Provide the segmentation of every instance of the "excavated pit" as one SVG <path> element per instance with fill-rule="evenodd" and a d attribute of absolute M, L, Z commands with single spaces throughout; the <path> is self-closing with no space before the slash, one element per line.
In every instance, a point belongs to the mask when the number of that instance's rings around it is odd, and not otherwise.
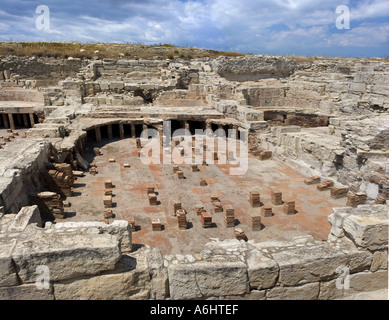
<path fill-rule="evenodd" d="M 230 58 L 181 60 L 79 59 L 55 60 L 41 57 L 30 59 L 9 56 L 0 58 L 0 177 L 0 229 L 1 263 L 8 266 L 0 274 L 0 297 L 8 299 L 21 296 L 57 299 L 116 297 L 127 299 L 224 299 L 231 298 L 278 299 L 294 297 L 305 299 L 334 299 L 347 297 L 348 292 L 334 290 L 339 265 L 349 267 L 352 277 L 352 293 L 387 289 L 387 218 L 384 214 L 389 196 L 389 124 L 388 63 L 383 61 L 355 60 L 314 60 L 301 66 L 295 60 L 283 57 L 253 56 Z M 194 152 L 207 149 L 213 162 L 205 164 L 145 163 L 145 158 L 160 160 L 162 155 L 176 146 L 174 141 L 162 146 L 161 153 L 153 156 L 145 151 L 152 141 L 162 145 L 179 128 L 178 141 Z M 203 149 L 207 137 L 217 141 L 238 139 L 241 164 L 247 159 L 247 169 L 236 175 L 231 175 L 236 154 L 210 144 Z M 35 264 L 48 264 L 53 272 L 51 291 L 37 293 L 33 287 Z M 114 278 L 118 280 L 105 292 L 89 288 L 103 287 Z M 178 149 L 183 157 L 191 158 L 184 149 Z M 179 203 L 184 211 L 172 211 Z M 201 208 L 211 215 L 201 214 Z"/>

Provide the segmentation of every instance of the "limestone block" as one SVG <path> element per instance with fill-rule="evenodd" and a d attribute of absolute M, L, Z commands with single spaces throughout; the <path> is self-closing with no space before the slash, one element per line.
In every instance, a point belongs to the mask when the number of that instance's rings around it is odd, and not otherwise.
<path fill-rule="evenodd" d="M 344 237 L 343 222 L 345 217 L 349 215 L 350 214 L 349 212 L 344 210 L 344 208 L 333 208 L 333 213 L 328 216 L 328 220 L 331 225 L 331 229 L 330 234 L 336 237 L 336 238 L 340 238 Z"/>
<path fill-rule="evenodd" d="M 29 224 L 36 223 L 38 227 L 42 227 L 42 222 L 38 206 L 34 205 L 34 206 L 27 207 L 23 207 L 19 212 L 11 225 L 8 230 L 11 232 L 22 232 Z"/>
<path fill-rule="evenodd" d="M 373 253 L 373 257 L 370 270 L 372 272 L 374 272 L 380 269 L 388 269 L 388 251 L 386 250 L 382 250 L 384 251 L 376 251 Z"/>
<path fill-rule="evenodd" d="M 124 89 L 127 91 L 134 91 L 138 89 L 139 89 L 139 84 L 135 83 L 125 83 L 124 85 Z"/>
<path fill-rule="evenodd" d="M 3 240 L 0 244 L 0 287 L 7 286 L 13 286 L 18 285 L 18 281 L 16 271 L 13 263 L 11 254 L 16 241 L 16 240 L 7 242 Z"/>
<path fill-rule="evenodd" d="M 286 249 L 272 254 L 274 260 L 278 263 L 279 269 L 279 283 L 283 286 L 295 286 L 310 282 L 325 281 L 332 279 L 338 276 L 336 269 L 341 265 L 349 266 L 351 272 L 361 271 L 369 267 L 372 259 L 372 253 L 365 251 L 359 251 L 354 247 L 344 245 L 336 246 L 329 243 L 319 243 L 314 245 Z"/>
<path fill-rule="evenodd" d="M 248 273 L 250 288 L 253 289 L 264 289 L 273 287 L 276 283 L 278 277 L 278 273 L 279 269 L 277 263 L 272 259 L 266 256 L 257 250 L 252 250 L 249 254 L 247 259 Z"/>
<path fill-rule="evenodd" d="M 341 281 L 337 279 L 329 281 L 323 282 L 320 283 L 320 290 L 318 299 L 321 300 L 329 300 L 342 299 L 344 292 L 344 286 L 339 286 L 339 282 Z"/>
<path fill-rule="evenodd" d="M 170 297 L 175 300 L 184 299 L 197 299 L 202 296 L 201 292 L 196 282 L 196 278 L 195 267 L 191 264 L 178 264 L 174 265 L 169 265 L 168 269 L 169 285 Z"/>
<path fill-rule="evenodd" d="M 54 292 L 56 300 L 141 300 L 149 299 L 150 291 L 150 278 L 147 260 L 147 255 L 144 253 L 138 253 L 133 256 L 123 255 L 119 261 L 114 271 L 80 279 L 62 281 L 54 283 Z"/>
<path fill-rule="evenodd" d="M 349 238 L 359 247 L 365 248 L 370 250 L 385 249 L 388 245 L 388 217 L 376 215 L 364 216 L 360 216 L 352 214 L 346 217 L 343 222 L 343 227 L 344 231 Z"/>
<path fill-rule="evenodd" d="M 0 287 L 0 300 L 54 300 L 53 289 L 51 286 L 49 289 L 38 289 L 35 283 L 33 284 L 25 284 L 17 286 L 9 287 Z"/>
<path fill-rule="evenodd" d="M 335 163 L 331 162 L 325 161 L 322 166 L 321 168 L 321 172 L 323 176 L 332 176 L 336 174 L 336 168 Z"/>
<path fill-rule="evenodd" d="M 57 223 L 54 225 L 55 229 L 60 230 L 80 230 L 80 231 L 88 229 L 98 229 L 99 233 L 105 233 L 117 237 L 120 245 L 120 251 L 123 253 L 131 252 L 132 248 L 132 233 L 131 226 L 129 222 L 125 220 L 115 220 L 108 224 L 101 222 L 97 221 L 89 222 L 69 222 Z"/>
<path fill-rule="evenodd" d="M 350 84 L 350 91 L 354 92 L 363 93 L 366 91 L 366 84 L 358 82 L 355 82 Z"/>
<path fill-rule="evenodd" d="M 388 270 L 381 270 L 383 271 L 369 272 L 362 272 L 354 274 L 351 274 L 349 280 L 350 292 L 362 292 L 373 291 L 383 289 L 388 289 Z"/>
<path fill-rule="evenodd" d="M 200 261 L 195 264 L 196 274 L 196 282 L 203 296 L 214 296 L 237 295 L 242 294 L 246 292 L 247 274 L 247 269 L 245 264 L 241 261 L 237 259 L 234 261 L 229 261 L 227 258 L 219 261 Z"/>
<path fill-rule="evenodd" d="M 319 295 L 319 283 L 318 282 L 314 283 L 311 283 L 300 286 L 292 287 L 276 287 L 267 291 L 266 298 L 267 296 L 267 300 L 316 300 Z"/>
<path fill-rule="evenodd" d="M 165 299 L 168 294 L 169 290 L 168 279 L 168 273 L 166 268 L 164 268 L 164 262 L 162 253 L 156 248 L 153 248 L 150 252 L 148 260 L 149 262 L 149 267 L 151 278 L 151 298 L 153 299 L 160 300 Z"/>
<path fill-rule="evenodd" d="M 246 293 L 247 280 L 247 270 L 246 266 L 241 260 L 227 257 L 219 260 L 213 259 L 200 261 L 190 264 L 179 264 L 168 266 L 170 295 L 172 299 L 193 299 L 203 297 L 214 297 L 236 295 L 240 295 Z"/>
<path fill-rule="evenodd" d="M 273 77 L 287 76 L 294 72 L 296 61 L 292 59 L 258 55 L 242 57 L 235 58 L 221 57 L 212 61 L 212 70 L 213 70 L 226 79 L 234 81 L 253 81 L 264 78 Z"/>
<path fill-rule="evenodd" d="M 101 234 L 89 232 L 87 235 L 75 232 L 57 232 L 51 229 L 47 231 L 36 229 L 31 231 L 25 239 L 19 239 L 12 253 L 12 257 L 14 261 L 20 278 L 23 283 L 31 283 L 36 281 L 36 268 L 41 265 L 47 266 L 50 271 L 50 281 L 56 281 L 68 279 L 80 276 L 90 275 L 99 273 L 105 270 L 113 269 L 120 256 L 120 250 L 119 243 L 116 237 L 106 234 Z"/>
<path fill-rule="evenodd" d="M 10 71 L 8 70 L 4 70 L 4 78 L 7 80 L 11 79 L 10 78 Z"/>
<path fill-rule="evenodd" d="M 114 81 L 110 82 L 109 86 L 111 90 L 120 90 L 124 89 L 124 82 L 117 81 Z"/>

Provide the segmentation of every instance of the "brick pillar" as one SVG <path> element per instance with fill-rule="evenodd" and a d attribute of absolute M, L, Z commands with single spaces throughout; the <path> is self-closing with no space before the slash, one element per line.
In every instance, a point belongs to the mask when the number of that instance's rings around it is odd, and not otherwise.
<path fill-rule="evenodd" d="M 112 126 L 113 125 L 107 125 L 108 138 L 111 139 L 113 139 Z"/>
<path fill-rule="evenodd" d="M 119 127 L 120 139 L 124 139 L 125 138 L 124 131 L 124 126 L 121 122 L 119 125 Z"/>
<path fill-rule="evenodd" d="M 10 112 L 10 114 L 8 114 L 8 118 L 10 127 L 12 130 L 15 130 L 15 126 L 13 116 Z"/>
<path fill-rule="evenodd" d="M 99 142 L 101 141 L 101 134 L 100 127 L 96 127 L 95 129 L 96 141 Z"/>

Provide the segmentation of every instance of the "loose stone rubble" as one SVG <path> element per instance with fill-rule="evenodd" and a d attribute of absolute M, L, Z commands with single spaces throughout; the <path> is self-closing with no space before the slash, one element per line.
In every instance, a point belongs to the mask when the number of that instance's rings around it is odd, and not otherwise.
<path fill-rule="evenodd" d="M 389 62 L 364 59 L 314 59 L 301 62 L 291 58 L 249 55 L 235 58 L 229 57 L 167 60 L 125 59 L 62 59 L 12 56 L 0 57 L 0 222 L 0 299 L 251 299 L 255 300 L 294 299 L 348 299 L 354 295 L 388 289 L 389 129 Z M 210 233 L 214 227 L 233 229 L 234 236 L 227 240 L 211 239 L 201 251 L 184 254 L 165 254 L 158 248 L 132 242 L 132 235 L 146 225 L 159 237 L 168 226 L 153 214 L 162 207 L 158 183 L 151 185 L 145 176 L 146 187 L 141 191 L 152 208 L 143 222 L 133 216 L 125 220 L 115 219 L 116 181 L 106 181 L 99 200 L 107 211 L 99 212 L 100 221 L 66 221 L 65 208 L 69 207 L 78 179 L 86 174 L 99 178 L 101 168 L 87 159 L 86 150 L 90 141 L 99 143 L 105 139 L 133 139 L 137 142 L 134 157 L 145 158 L 144 141 L 157 133 L 164 140 L 164 121 L 171 121 L 173 129 L 184 129 L 192 135 L 199 129 L 240 138 L 247 146 L 251 156 L 264 162 L 274 160 L 302 174 L 306 179 L 302 181 L 334 199 L 343 199 L 348 202 L 342 207 L 334 207 L 328 218 L 330 229 L 327 241 L 320 241 L 309 235 L 295 237 L 290 241 L 258 241 L 250 238 L 236 221 L 238 208 L 213 194 L 205 209 L 203 202 L 187 206 L 185 199 L 171 199 L 166 217 L 174 220 L 180 232 L 189 233 L 194 223 L 186 210 L 193 210 L 198 221 Z M 261 233 L 263 219 L 279 218 L 278 209 L 288 218 L 298 217 L 300 202 L 277 189 L 267 190 L 272 201 L 261 203 L 268 198 L 254 187 L 244 195 L 252 211 L 246 213 L 248 224 L 252 232 Z M 203 176 L 204 163 L 200 162 L 189 169 L 173 164 L 170 170 L 178 183 L 184 183 L 192 175 L 196 175 L 196 187 L 203 191 L 215 182 Z M 219 166 L 225 157 L 232 161 L 234 155 L 205 142 L 196 150 L 194 137 L 180 150 L 179 155 L 185 158 L 192 149 L 194 155 L 207 150 Z M 137 167 L 112 156 L 107 164 L 128 171 Z M 100 147 L 92 147 L 96 158 L 103 156 Z M 224 225 L 214 225 L 218 214 L 223 218 Z M 172 147 L 183 142 L 181 138 L 172 141 Z M 146 130 L 149 137 L 141 137 L 140 133 Z"/>

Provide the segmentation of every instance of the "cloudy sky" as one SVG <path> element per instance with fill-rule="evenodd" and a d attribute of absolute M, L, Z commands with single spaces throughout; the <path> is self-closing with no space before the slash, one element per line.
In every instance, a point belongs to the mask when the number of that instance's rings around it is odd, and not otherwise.
<path fill-rule="evenodd" d="M 320 56 L 363 57 L 389 57 L 389 0 L 383 0 L 239 0 L 76 0 L 37 1 L 33 0 L 0 0 L 0 41 L 66 41 L 136 43 L 152 44 L 167 43 L 182 46 L 193 46 L 201 48 L 259 54 Z M 49 8 L 49 30 L 41 29 L 47 26 L 47 12 L 36 10 L 41 4 Z M 350 14 L 348 21 L 344 5 Z M 335 11 L 341 5 L 343 10 Z"/>

